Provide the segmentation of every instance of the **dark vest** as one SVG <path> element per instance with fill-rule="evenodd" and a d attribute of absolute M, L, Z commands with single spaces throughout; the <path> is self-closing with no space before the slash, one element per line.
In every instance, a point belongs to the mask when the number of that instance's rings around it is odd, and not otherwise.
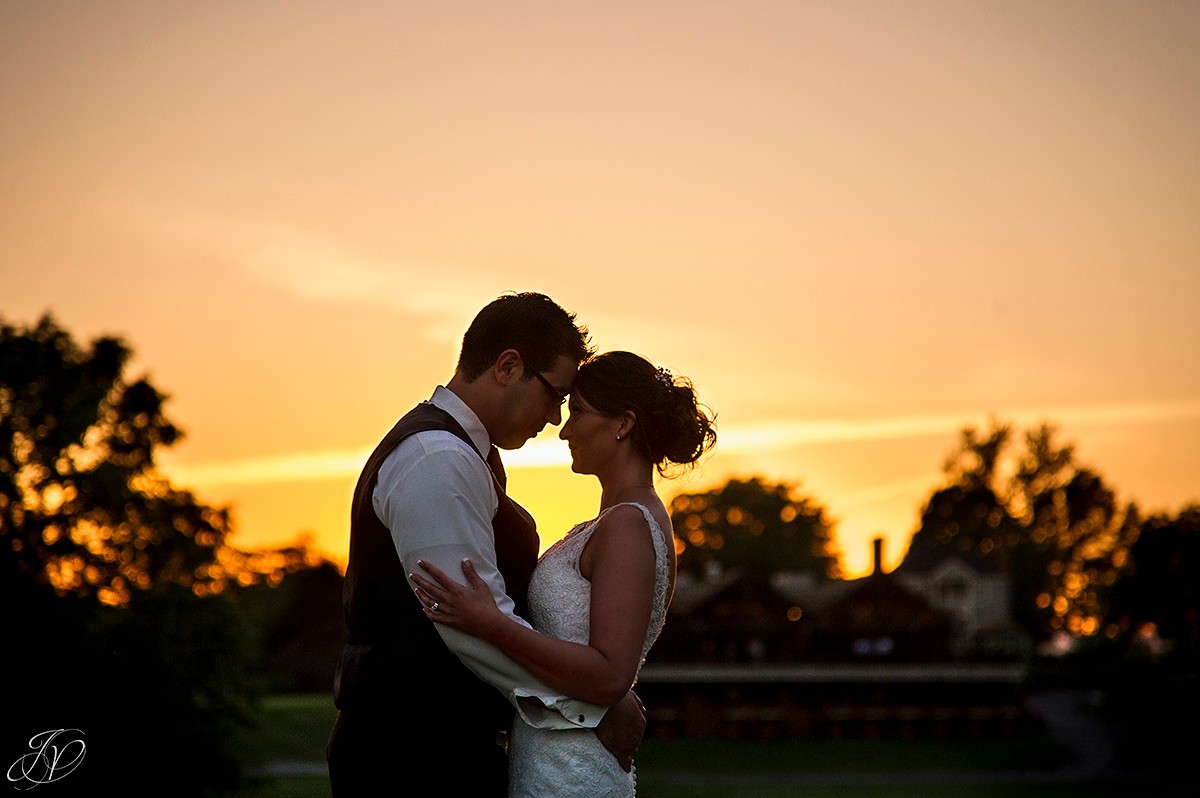
<path fill-rule="evenodd" d="M 375 513 L 371 502 L 379 468 L 394 448 L 407 436 L 426 430 L 450 431 L 475 450 L 468 435 L 450 414 L 425 401 L 401 418 L 369 457 L 353 493 L 349 558 L 342 599 L 349 640 L 335 674 L 334 699 L 338 709 L 353 714 L 385 714 L 402 727 L 409 712 L 433 713 L 460 728 L 476 721 L 487 729 L 507 729 L 512 717 L 512 708 L 499 691 L 472 674 L 446 646 L 423 612 L 395 550 L 390 532 Z M 492 459 L 481 455 L 493 468 L 499 505 L 492 522 L 498 567 L 519 614 L 525 614 L 528 579 L 537 561 L 539 542 L 532 516 L 506 495 L 498 454 Z"/>

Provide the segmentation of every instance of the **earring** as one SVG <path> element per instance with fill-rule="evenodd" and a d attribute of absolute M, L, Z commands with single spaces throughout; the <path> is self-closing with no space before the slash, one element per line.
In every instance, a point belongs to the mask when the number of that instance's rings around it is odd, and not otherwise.
<path fill-rule="evenodd" d="M 619 434 L 616 435 L 616 440 L 619 441 L 620 441 L 622 436 Z"/>

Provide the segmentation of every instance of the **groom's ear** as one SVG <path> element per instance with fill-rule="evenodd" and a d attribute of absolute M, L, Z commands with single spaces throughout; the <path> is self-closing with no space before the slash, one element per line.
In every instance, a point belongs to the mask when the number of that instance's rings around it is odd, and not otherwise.
<path fill-rule="evenodd" d="M 523 362 L 519 353 L 514 349 L 507 349 L 500 353 L 493 365 L 492 370 L 494 379 L 501 385 L 506 385 L 515 378 L 520 376 L 523 370 Z"/>

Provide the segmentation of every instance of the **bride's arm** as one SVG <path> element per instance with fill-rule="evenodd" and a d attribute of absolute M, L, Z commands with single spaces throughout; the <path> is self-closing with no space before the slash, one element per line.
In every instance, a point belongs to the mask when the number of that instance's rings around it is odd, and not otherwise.
<path fill-rule="evenodd" d="M 650 616 L 656 559 L 645 518 L 635 506 L 616 507 L 599 522 L 585 548 L 581 571 L 591 581 L 590 636 L 587 646 L 554 638 L 522 625 L 499 612 L 486 585 L 479 578 L 468 560 L 461 565 L 468 585 L 462 585 L 428 563 L 420 563 L 428 576 L 411 574 L 430 619 L 487 640 L 550 687 L 584 701 L 608 705 L 617 702 L 630 690 L 637 672 Z"/>

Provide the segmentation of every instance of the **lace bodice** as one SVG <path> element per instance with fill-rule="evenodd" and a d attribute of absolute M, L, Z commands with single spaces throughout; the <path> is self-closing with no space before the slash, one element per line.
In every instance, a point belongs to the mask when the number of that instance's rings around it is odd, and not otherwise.
<path fill-rule="evenodd" d="M 591 730 L 551 730 L 535 729 L 518 720 L 514 727 L 510 757 L 510 796 L 633 796 L 636 792 L 634 774 L 624 772 Z M 580 572 L 580 557 L 599 521 L 614 508 L 608 508 L 596 518 L 578 525 L 544 553 L 533 573 L 528 592 L 530 620 L 534 627 L 545 634 L 583 644 L 589 641 L 591 584 Z M 647 628 L 642 653 L 643 662 L 664 623 L 670 590 L 670 563 L 667 537 L 648 508 L 638 503 L 625 503 L 638 507 L 647 521 L 655 552 L 655 581 L 650 621 Z"/>
<path fill-rule="evenodd" d="M 587 645 L 590 633 L 590 583 L 580 574 L 580 560 L 583 550 L 601 518 L 620 504 L 616 505 L 594 519 L 578 525 L 546 551 L 532 575 L 529 588 L 530 622 L 542 633 Z M 628 503 L 641 509 L 651 530 L 656 556 L 656 574 L 651 616 L 643 648 L 643 658 L 659 634 L 664 620 L 669 588 L 669 562 L 667 558 L 665 536 L 649 509 L 640 504 Z"/>

